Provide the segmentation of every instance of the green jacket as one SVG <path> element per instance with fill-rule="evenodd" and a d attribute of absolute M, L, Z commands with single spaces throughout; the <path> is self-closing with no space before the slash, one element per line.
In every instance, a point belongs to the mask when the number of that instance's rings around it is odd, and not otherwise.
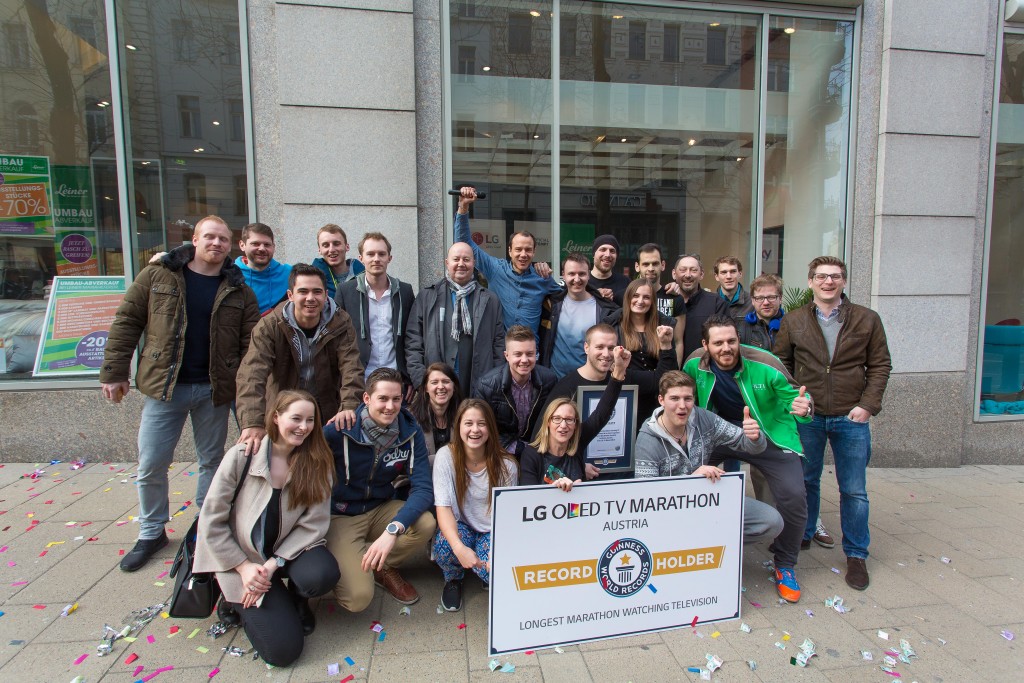
<path fill-rule="evenodd" d="M 185 310 L 185 280 L 181 271 L 194 256 L 194 247 L 190 244 L 169 251 L 156 264 L 146 265 L 129 287 L 111 325 L 100 374 L 100 382 L 117 382 L 129 380 L 132 358 L 144 332 L 145 338 L 136 373 L 136 385 L 141 393 L 161 401 L 170 400 L 182 362 L 186 321 Z M 240 269 L 228 260 L 221 269 L 221 282 L 215 298 L 210 324 L 210 375 L 213 404 L 220 406 L 234 401 L 236 390 L 236 375 L 242 358 L 248 349 L 251 333 L 260 317 L 255 295 L 245 283 Z"/>
<path fill-rule="evenodd" d="M 771 442 L 781 449 L 790 450 L 802 455 L 803 451 L 797 428 L 797 421 L 807 423 L 812 421 L 812 416 L 795 416 L 790 414 L 792 401 L 799 395 L 799 386 L 779 360 L 770 353 L 755 347 L 740 345 L 741 369 L 735 376 L 742 395 L 751 415 Z M 710 368 L 710 355 L 703 349 L 698 349 L 686 361 L 682 370 L 694 378 L 697 388 L 696 395 L 697 403 L 702 409 L 714 410 L 709 404 L 716 377 Z M 811 413 L 813 417 L 813 399 Z"/>

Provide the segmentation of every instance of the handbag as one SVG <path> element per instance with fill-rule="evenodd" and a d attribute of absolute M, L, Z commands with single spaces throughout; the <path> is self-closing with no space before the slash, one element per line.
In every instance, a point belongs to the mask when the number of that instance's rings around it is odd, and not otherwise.
<path fill-rule="evenodd" d="M 168 612 L 174 618 L 207 618 L 212 614 L 221 595 L 221 590 L 215 574 L 211 572 L 194 573 L 192 569 L 194 561 L 199 519 L 198 515 L 184 536 L 174 559 L 169 574 L 175 581 Z M 234 504 L 249 469 L 251 454 L 246 457 L 245 464 L 232 498 L 231 508 Z"/>

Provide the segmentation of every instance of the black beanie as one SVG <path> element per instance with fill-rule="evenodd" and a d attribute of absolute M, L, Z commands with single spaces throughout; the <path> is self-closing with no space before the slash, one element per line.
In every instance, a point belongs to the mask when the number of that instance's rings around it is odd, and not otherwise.
<path fill-rule="evenodd" d="M 605 234 L 595 238 L 592 248 L 592 253 L 595 253 L 601 246 L 610 245 L 616 249 L 616 253 L 620 251 L 620 246 L 616 237 L 610 234 Z"/>

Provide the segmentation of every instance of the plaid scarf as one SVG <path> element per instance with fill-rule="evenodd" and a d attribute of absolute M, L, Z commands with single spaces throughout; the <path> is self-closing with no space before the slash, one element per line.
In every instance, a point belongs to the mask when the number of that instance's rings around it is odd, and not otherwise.
<path fill-rule="evenodd" d="M 455 306 L 451 318 L 451 335 L 454 341 L 459 341 L 462 332 L 472 336 L 472 321 L 468 304 L 468 297 L 476 288 L 478 283 L 475 279 L 463 286 L 458 285 L 451 277 L 446 275 L 446 279 L 450 289 L 455 296 Z M 461 317 L 462 323 L 460 328 L 459 322 Z"/>
<path fill-rule="evenodd" d="M 375 458 L 392 446 L 398 438 L 399 434 L 399 427 L 397 417 L 390 425 L 384 426 L 378 425 L 368 414 L 364 414 L 361 421 L 362 430 L 370 441 L 374 448 Z"/>

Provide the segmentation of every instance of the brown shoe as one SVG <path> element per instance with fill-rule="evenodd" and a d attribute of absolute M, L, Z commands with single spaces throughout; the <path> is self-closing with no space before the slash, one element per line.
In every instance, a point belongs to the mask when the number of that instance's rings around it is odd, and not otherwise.
<path fill-rule="evenodd" d="M 830 549 L 835 547 L 835 540 L 824 526 L 819 519 L 816 526 L 816 530 L 813 539 L 819 546 Z"/>
<path fill-rule="evenodd" d="M 847 572 L 845 578 L 847 584 L 852 588 L 859 590 L 865 590 L 869 584 L 869 575 L 866 567 L 866 563 L 863 558 L 847 557 Z"/>
<path fill-rule="evenodd" d="M 397 602 L 407 605 L 411 605 L 417 602 L 420 598 L 415 588 L 403 578 L 396 568 L 386 568 L 382 570 L 374 571 L 374 576 L 375 584 L 386 590 Z"/>

